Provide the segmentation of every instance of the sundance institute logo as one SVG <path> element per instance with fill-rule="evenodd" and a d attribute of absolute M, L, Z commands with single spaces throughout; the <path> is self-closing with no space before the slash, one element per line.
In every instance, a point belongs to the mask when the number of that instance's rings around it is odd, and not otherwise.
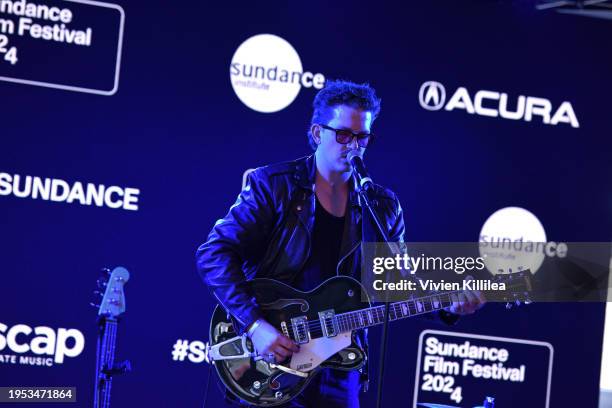
<path fill-rule="evenodd" d="M 567 244 L 563 242 L 548 241 L 544 227 L 538 218 L 528 210 L 520 207 L 505 207 L 493 213 L 485 222 L 481 230 L 479 238 L 479 248 L 480 254 L 484 259 L 485 266 L 492 274 L 506 273 L 511 270 L 515 272 L 521 268 L 528 269 L 533 273 L 537 272 L 546 258 L 564 258 L 568 255 L 569 249 Z"/>
<path fill-rule="evenodd" d="M 233 56 L 230 67 L 230 79 L 234 90 L 239 99 L 248 107 L 258 112 L 269 113 L 280 111 L 290 105 L 298 95 L 301 87 L 322 89 L 326 80 L 323 74 L 303 71 L 302 63 L 298 54 L 291 44 L 279 37 L 271 34 L 261 34 L 249 38 L 240 45 Z"/>

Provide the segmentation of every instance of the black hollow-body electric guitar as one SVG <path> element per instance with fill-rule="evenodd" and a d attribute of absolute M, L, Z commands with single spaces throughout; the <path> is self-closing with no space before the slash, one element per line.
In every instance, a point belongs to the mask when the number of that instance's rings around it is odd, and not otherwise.
<path fill-rule="evenodd" d="M 235 320 L 221 307 L 217 306 L 211 318 L 209 343 L 206 348 L 206 361 L 214 364 L 216 371 L 226 388 L 238 398 L 256 406 L 273 406 L 286 403 L 299 394 L 318 371 L 326 367 L 343 370 L 359 369 L 365 362 L 366 354 L 356 341 L 355 336 L 357 330 L 380 324 L 384 322 L 384 305 L 374 306 L 361 300 L 361 294 L 366 291 L 357 280 L 344 276 L 338 276 L 327 280 L 310 292 L 302 292 L 276 280 L 268 279 L 255 279 L 249 282 L 266 320 L 286 336 L 300 345 L 300 350 L 283 363 L 270 363 L 254 352 L 250 339 L 245 334 L 239 337 Z M 454 292 L 432 294 L 406 301 L 391 303 L 389 315 L 392 321 L 441 310 L 451 305 Z M 530 290 L 530 272 L 526 270 L 520 272 L 496 275 L 492 281 L 505 283 L 506 289 L 502 299 L 514 303 L 528 300 L 526 295 Z"/>

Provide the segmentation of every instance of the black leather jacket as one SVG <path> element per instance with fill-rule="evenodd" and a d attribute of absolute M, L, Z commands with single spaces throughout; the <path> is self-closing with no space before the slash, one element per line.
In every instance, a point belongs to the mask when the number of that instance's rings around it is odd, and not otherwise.
<path fill-rule="evenodd" d="M 309 255 L 314 224 L 315 204 L 314 184 L 316 171 L 314 154 L 297 160 L 258 168 L 249 175 L 247 184 L 225 217 L 217 221 L 208 238 L 197 250 L 197 265 L 199 273 L 216 298 L 245 328 L 261 316 L 257 303 L 248 289 L 246 281 L 256 277 L 267 277 L 290 283 L 301 271 Z M 382 240 L 378 235 L 367 209 L 362 206 L 361 199 L 351 182 L 348 200 L 348 215 L 350 222 L 346 222 L 336 274 L 352 276 L 359 280 L 360 274 L 361 242 L 377 242 Z M 399 201 L 393 192 L 376 185 L 373 194 L 375 210 L 386 227 L 390 240 L 403 242 L 405 231 L 402 211 Z"/>

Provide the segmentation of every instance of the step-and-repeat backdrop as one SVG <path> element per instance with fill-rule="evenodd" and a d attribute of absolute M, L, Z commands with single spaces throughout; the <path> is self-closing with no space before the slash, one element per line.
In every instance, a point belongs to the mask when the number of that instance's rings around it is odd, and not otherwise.
<path fill-rule="evenodd" d="M 607 242 L 612 228 L 612 148 L 609 97 L 612 93 L 609 21 L 536 10 L 531 2 L 434 1 L 406 4 L 363 2 L 218 3 L 186 2 L 109 3 L 80 0 L 0 0 L 0 272 L 0 386 L 76 386 L 77 407 L 92 404 L 97 339 L 96 310 L 90 306 L 101 268 L 121 265 L 131 272 L 125 287 L 126 309 L 117 327 L 117 361 L 130 360 L 133 371 L 113 380 L 112 406 L 200 407 L 209 373 L 202 351 L 215 302 L 195 271 L 194 251 L 236 198 L 248 169 L 310 154 L 307 137 L 313 97 L 329 78 L 371 83 L 382 100 L 382 111 L 372 130 L 381 137 L 367 152 L 366 162 L 375 180 L 397 192 L 405 213 L 408 240 L 416 242 L 543 242 L 541 257 L 548 263 L 572 254 L 572 242 Z M 538 303 L 510 310 L 494 303 L 450 328 L 424 320 L 395 323 L 390 329 L 384 406 L 407 406 L 424 402 L 466 407 L 478 406 L 488 394 L 501 406 L 542 407 L 597 407 L 604 310 L 602 303 Z M 378 366 L 380 332 L 371 329 L 371 364 Z M 211 380 L 208 406 L 218 406 L 222 399 L 216 379 Z M 376 392 L 363 393 L 362 406 L 373 406 Z"/>

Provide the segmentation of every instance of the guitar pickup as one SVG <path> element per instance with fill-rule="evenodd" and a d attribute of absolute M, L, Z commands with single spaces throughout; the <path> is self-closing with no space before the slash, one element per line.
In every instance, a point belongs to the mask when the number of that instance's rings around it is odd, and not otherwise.
<path fill-rule="evenodd" d="M 331 310 L 327 310 L 319 312 L 319 318 L 323 333 L 327 337 L 333 337 L 337 336 L 339 332 L 337 323 L 337 319 L 335 317 L 335 313 L 333 309 L 329 309 Z"/>
<path fill-rule="evenodd" d="M 291 319 L 291 323 L 293 330 L 294 338 L 297 344 L 301 344 L 308 343 L 310 335 L 308 327 L 308 321 L 306 316 L 296 317 Z"/>

